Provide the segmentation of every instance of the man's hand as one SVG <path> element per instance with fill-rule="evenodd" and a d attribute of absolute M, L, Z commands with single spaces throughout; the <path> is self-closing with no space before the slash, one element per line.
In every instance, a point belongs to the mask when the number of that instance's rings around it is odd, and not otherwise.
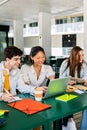
<path fill-rule="evenodd" d="M 1 97 L 2 100 L 7 102 L 13 99 L 13 94 L 9 93 L 10 94 L 4 93 L 3 93 Z"/>

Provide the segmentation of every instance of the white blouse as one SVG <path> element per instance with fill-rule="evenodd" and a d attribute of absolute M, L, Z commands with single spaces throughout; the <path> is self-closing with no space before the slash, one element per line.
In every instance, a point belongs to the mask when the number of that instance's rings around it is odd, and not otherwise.
<path fill-rule="evenodd" d="M 25 82 L 29 83 L 30 87 L 31 85 L 32 93 L 34 92 L 34 88 L 38 86 L 40 87 L 41 86 L 45 86 L 47 81 L 47 78 L 48 80 L 50 76 L 54 76 L 55 74 L 55 73 L 50 65 L 44 65 L 43 63 L 41 70 L 39 78 L 37 80 L 37 76 L 35 71 L 33 65 L 28 65 L 26 64 L 21 67 L 21 72 L 24 82 Z"/>
<path fill-rule="evenodd" d="M 66 61 L 65 59 L 61 65 L 60 69 L 60 73 L 59 77 L 62 78 L 69 76 L 70 68 L 69 66 L 65 71 L 65 69 L 67 65 L 68 60 L 66 58 Z M 84 61 L 81 68 L 80 77 L 80 78 L 85 79 L 87 79 L 87 65 Z M 77 69 L 75 72 L 75 77 L 77 77 Z"/>

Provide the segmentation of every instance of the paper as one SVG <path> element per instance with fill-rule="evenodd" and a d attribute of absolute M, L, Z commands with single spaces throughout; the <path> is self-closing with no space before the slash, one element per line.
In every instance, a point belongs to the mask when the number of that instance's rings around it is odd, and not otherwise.
<path fill-rule="evenodd" d="M 87 87 L 82 85 L 75 85 L 73 86 L 79 90 L 87 90 Z"/>
<path fill-rule="evenodd" d="M 82 94 L 87 92 L 79 90 L 75 90 L 73 91 L 79 94 Z"/>
<path fill-rule="evenodd" d="M 38 112 L 46 109 L 51 108 L 51 105 L 46 104 L 39 102 L 36 101 L 29 98 L 25 99 L 23 99 L 23 100 L 11 103 L 8 104 L 8 105 L 21 111 L 27 114 L 34 114 Z"/>
<path fill-rule="evenodd" d="M 56 100 L 66 101 L 64 102 L 66 102 L 71 100 L 79 96 L 72 94 L 65 94 L 57 97 L 56 96 Z"/>
<path fill-rule="evenodd" d="M 75 82 L 80 84 L 81 82 L 81 84 L 84 83 L 84 79 L 73 77 L 71 77 L 71 80 L 74 80 Z"/>
<path fill-rule="evenodd" d="M 9 103 L 12 102 L 20 100 L 21 100 L 23 99 L 17 96 L 14 96 L 12 100 L 8 101 Z"/>

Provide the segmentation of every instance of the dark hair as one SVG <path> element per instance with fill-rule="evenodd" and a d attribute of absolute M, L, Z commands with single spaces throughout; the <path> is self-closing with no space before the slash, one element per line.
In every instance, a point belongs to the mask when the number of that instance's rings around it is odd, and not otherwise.
<path fill-rule="evenodd" d="M 15 56 L 22 56 L 23 53 L 24 52 L 15 46 L 10 46 L 6 48 L 5 47 L 4 54 L 5 59 L 8 58 L 10 59 Z"/>
<path fill-rule="evenodd" d="M 31 60 L 31 56 L 34 57 L 37 53 L 41 51 L 42 52 L 44 53 L 45 57 L 46 57 L 44 49 L 40 46 L 36 46 L 32 47 L 30 52 L 28 64 L 31 65 L 34 63 L 32 59 Z M 47 64 L 45 60 L 44 64 Z"/>
<path fill-rule="evenodd" d="M 69 66 L 70 68 L 70 75 L 74 77 L 75 75 L 75 70 L 77 66 L 77 75 L 80 79 L 80 75 L 82 63 L 80 63 L 80 59 L 79 52 L 84 50 L 78 46 L 76 46 L 72 48 L 70 55 L 68 59 L 67 68 L 66 66 L 65 71 Z M 83 62 L 85 62 L 84 59 Z M 78 55 L 78 60 L 77 58 Z"/>

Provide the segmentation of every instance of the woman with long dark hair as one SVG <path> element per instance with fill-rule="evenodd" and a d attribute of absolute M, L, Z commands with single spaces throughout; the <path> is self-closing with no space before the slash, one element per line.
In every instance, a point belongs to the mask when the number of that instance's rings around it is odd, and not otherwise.
<path fill-rule="evenodd" d="M 32 47 L 30 52 L 28 64 L 26 64 L 21 67 L 21 71 L 23 79 L 25 83 L 25 84 L 29 84 L 31 86 L 30 89 L 30 94 L 34 94 L 34 91 L 35 87 L 43 87 L 43 90 L 46 91 L 46 84 L 48 79 L 51 80 L 55 78 L 55 74 L 51 66 L 46 63 L 46 57 L 45 52 L 43 48 L 39 46 L 35 46 L 33 47 Z"/>
<path fill-rule="evenodd" d="M 21 67 L 21 71 L 24 82 L 24 83 L 29 85 L 30 87 L 30 94 L 34 95 L 32 94 L 34 94 L 34 89 L 37 87 L 42 87 L 44 92 L 47 90 L 46 84 L 48 79 L 51 80 L 55 78 L 55 73 L 53 71 L 51 66 L 49 65 L 47 65 L 46 61 L 46 57 L 45 52 L 43 48 L 39 46 L 34 46 L 36 47 L 32 47 L 30 52 L 28 64 L 26 64 Z M 35 130 L 40 130 L 40 127 L 36 128 L 33 129 Z"/>

